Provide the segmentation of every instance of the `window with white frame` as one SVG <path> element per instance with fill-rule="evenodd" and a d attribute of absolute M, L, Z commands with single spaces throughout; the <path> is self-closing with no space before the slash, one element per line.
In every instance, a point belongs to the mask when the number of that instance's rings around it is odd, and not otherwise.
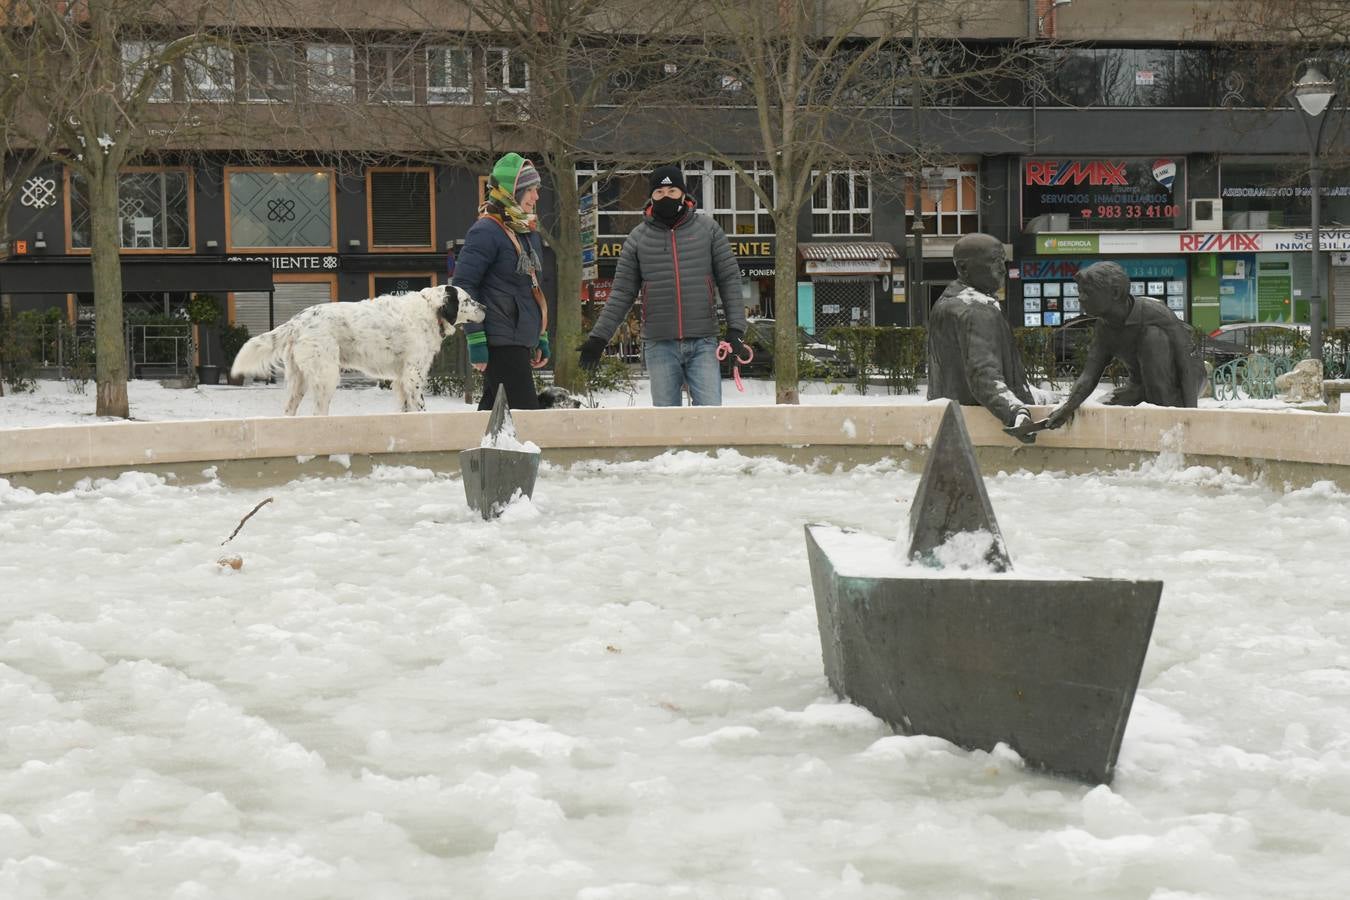
<path fill-rule="evenodd" d="M 978 163 L 963 163 L 957 166 L 942 167 L 941 172 L 947 183 L 946 189 L 939 201 L 935 203 L 927 190 L 923 190 L 921 200 L 926 233 L 930 235 L 957 236 L 979 231 Z M 912 230 L 915 201 L 913 178 L 905 180 L 906 209 L 910 211 L 906 216 L 906 231 Z"/>
<path fill-rule="evenodd" d="M 184 60 L 184 91 L 186 100 L 204 102 L 225 102 L 234 100 L 235 68 L 235 57 L 229 48 L 215 45 L 207 45 L 194 49 Z"/>
<path fill-rule="evenodd" d="M 471 49 L 462 47 L 433 47 L 427 49 L 427 102 L 431 104 L 452 103 L 468 103 L 472 101 L 471 66 Z"/>
<path fill-rule="evenodd" d="M 367 47 L 366 63 L 367 95 L 370 102 L 402 104 L 412 104 L 415 96 L 415 62 L 413 49 L 407 46 L 389 45 Z"/>
<path fill-rule="evenodd" d="M 124 249 L 145 249 L 166 250 L 191 248 L 191 176 L 187 168 L 122 171 L 118 177 L 118 216 L 121 245 Z M 87 185 L 78 174 L 70 172 L 70 226 L 71 246 L 76 249 L 88 249 L 91 245 L 91 212 Z"/>
<path fill-rule="evenodd" d="M 171 71 L 162 61 L 167 44 L 159 42 L 132 40 L 121 43 L 122 74 L 124 89 L 128 94 L 133 93 L 148 75 L 155 80 L 148 95 L 149 102 L 169 102 L 173 100 L 173 91 Z"/>
<path fill-rule="evenodd" d="M 522 93 L 529 90 L 529 64 L 523 53 L 504 48 L 487 48 L 484 59 L 485 69 L 484 80 L 485 90 L 490 93 Z"/>
<path fill-rule="evenodd" d="M 628 169 L 609 170 L 594 163 L 579 163 L 576 170 L 577 183 L 579 188 L 592 178 L 590 190 L 595 199 L 595 207 L 598 211 L 598 235 L 609 237 L 625 236 L 642 221 L 643 211 L 649 198 L 647 171 Z"/>
<path fill-rule="evenodd" d="M 771 215 L 752 188 L 741 180 L 735 171 L 717 167 L 710 161 L 686 163 L 684 173 L 688 194 L 694 198 L 700 210 L 714 217 L 728 235 L 762 235 L 775 233 Z M 594 163 L 584 163 L 577 166 L 578 187 L 594 176 L 592 191 L 599 214 L 599 234 L 605 236 L 625 236 L 642 221 L 642 214 L 650 197 L 648 181 L 650 170 L 608 170 Z M 770 198 L 775 197 L 773 175 L 764 167 L 752 163 L 743 166 Z"/>
<path fill-rule="evenodd" d="M 349 45 L 325 44 L 310 44 L 305 47 L 306 69 L 309 97 L 321 101 L 353 100 L 355 94 L 354 61 L 354 48 Z"/>
<path fill-rule="evenodd" d="M 246 48 L 247 90 L 247 100 L 265 102 L 290 101 L 294 99 L 295 77 L 294 47 L 278 44 L 255 44 Z"/>
<path fill-rule="evenodd" d="M 866 236 L 872 234 L 870 173 L 861 171 L 839 170 L 823 174 L 813 173 L 818 178 L 812 200 L 812 232 L 816 235 L 849 236 Z"/>
<path fill-rule="evenodd" d="M 686 175 L 686 180 L 704 210 L 709 212 L 728 235 L 766 235 L 775 233 L 774 225 L 769 211 L 756 192 L 735 170 L 715 167 L 710 161 L 694 166 L 693 177 Z M 770 199 L 775 198 L 774 177 L 767 167 L 754 163 L 744 163 L 741 170 L 753 180 Z"/>

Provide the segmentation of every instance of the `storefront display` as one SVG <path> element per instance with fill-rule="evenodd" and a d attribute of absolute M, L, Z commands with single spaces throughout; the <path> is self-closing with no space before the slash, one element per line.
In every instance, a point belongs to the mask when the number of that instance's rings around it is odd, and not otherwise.
<path fill-rule="evenodd" d="M 1022 286 L 1023 322 L 1025 326 L 1054 326 L 1082 314 L 1078 284 L 1071 279 L 1083 267 L 1102 260 L 1090 259 L 1031 259 L 1020 262 L 1019 271 Z M 1130 279 L 1130 293 L 1137 296 L 1150 296 L 1166 304 L 1179 318 L 1186 320 L 1189 308 L 1187 286 L 1187 263 L 1185 259 L 1124 259 L 1112 259 L 1123 267 Z"/>

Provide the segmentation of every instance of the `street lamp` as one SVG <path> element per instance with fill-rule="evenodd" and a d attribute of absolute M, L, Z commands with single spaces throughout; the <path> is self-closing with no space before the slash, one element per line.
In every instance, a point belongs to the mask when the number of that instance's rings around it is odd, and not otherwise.
<path fill-rule="evenodd" d="M 1320 144 L 1327 111 L 1336 95 L 1335 84 L 1324 74 L 1317 60 L 1307 60 L 1301 66 L 1303 73 L 1293 84 L 1290 95 L 1305 115 L 1303 119 L 1310 146 L 1309 173 L 1311 193 L 1312 259 L 1312 292 L 1309 302 L 1310 336 L 1312 358 L 1322 361 L 1322 339 L 1320 213 Z"/>
<path fill-rule="evenodd" d="M 927 195 L 937 210 L 948 186 L 948 181 L 940 168 L 927 168 L 914 172 L 915 204 L 912 232 L 914 239 L 913 283 L 912 287 L 915 305 L 911 317 L 913 323 L 926 325 L 928 308 L 924 272 L 923 239 L 926 230 L 923 220 L 923 196 Z"/>

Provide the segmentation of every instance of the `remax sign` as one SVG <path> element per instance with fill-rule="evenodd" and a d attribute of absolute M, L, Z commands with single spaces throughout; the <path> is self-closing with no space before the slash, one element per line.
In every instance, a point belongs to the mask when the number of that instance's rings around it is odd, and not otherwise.
<path fill-rule="evenodd" d="M 1260 234 L 1250 233 L 1212 233 L 1208 234 L 1192 233 L 1178 234 L 1178 248 L 1180 252 L 1195 253 L 1220 252 L 1260 252 L 1263 248 Z"/>
<path fill-rule="evenodd" d="M 1040 256 L 1065 256 L 1070 255 L 1101 256 L 1161 254 L 1308 252 L 1312 246 L 1311 232 L 1304 230 L 1248 232 L 1155 232 L 1041 233 L 1035 236 L 1035 253 Z M 1350 252 L 1350 228 L 1323 229 L 1320 238 L 1321 249 L 1325 252 Z"/>
<path fill-rule="evenodd" d="M 1039 223 L 1035 231 L 1070 228 L 1087 231 L 1124 230 L 1166 230 L 1185 224 L 1185 159 L 1151 157 L 1088 157 L 1026 158 L 1022 161 L 1021 218 L 1024 226 L 1043 216 L 1053 217 Z"/>
<path fill-rule="evenodd" d="M 1126 170 L 1128 163 L 1105 160 L 1028 160 L 1025 165 L 1024 184 L 1030 186 L 1056 186 L 1067 185 L 1076 186 L 1086 184 L 1093 186 L 1127 186 L 1129 182 Z"/>

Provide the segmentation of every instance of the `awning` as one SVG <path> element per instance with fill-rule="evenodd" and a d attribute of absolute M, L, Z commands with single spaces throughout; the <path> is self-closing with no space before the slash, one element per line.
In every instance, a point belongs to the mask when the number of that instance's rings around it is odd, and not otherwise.
<path fill-rule="evenodd" d="M 899 255 L 892 244 L 880 242 L 812 242 L 798 244 L 806 274 L 815 276 L 836 275 L 878 275 L 891 273 L 892 261 L 898 259 Z"/>
<path fill-rule="evenodd" d="M 869 261 L 898 259 L 899 255 L 892 244 L 883 242 L 804 242 L 798 244 L 799 253 L 805 261 Z"/>
<path fill-rule="evenodd" d="M 219 294 L 237 291 L 273 291 L 273 272 L 270 262 L 227 262 L 222 258 L 173 256 L 169 257 L 122 257 L 121 265 L 123 292 L 197 292 Z M 89 257 L 60 256 L 56 257 L 17 257 L 0 261 L 0 293 L 15 295 L 89 293 L 93 291 L 92 267 Z"/>

